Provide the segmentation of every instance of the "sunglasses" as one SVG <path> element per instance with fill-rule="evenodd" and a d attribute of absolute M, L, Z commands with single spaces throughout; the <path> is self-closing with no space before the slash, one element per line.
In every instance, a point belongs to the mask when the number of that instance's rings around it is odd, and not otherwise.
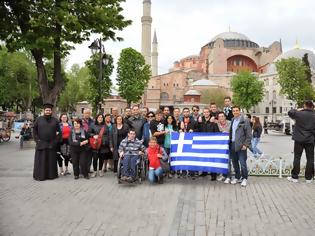
<path fill-rule="evenodd" d="M 193 111 L 200 111 L 195 109 L 194 109 Z"/>
<path fill-rule="evenodd" d="M 155 116 L 152 115 L 150 115 L 146 117 L 150 118 L 153 118 Z"/>

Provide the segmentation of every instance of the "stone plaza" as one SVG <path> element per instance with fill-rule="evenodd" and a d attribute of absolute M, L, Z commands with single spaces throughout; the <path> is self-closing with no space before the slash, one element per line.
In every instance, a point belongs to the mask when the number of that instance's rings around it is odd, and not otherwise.
<path fill-rule="evenodd" d="M 200 177 L 195 180 L 187 179 L 168 179 L 161 185 L 150 185 L 146 182 L 134 185 L 119 185 L 115 176 L 112 172 L 107 172 L 103 178 L 98 177 L 90 180 L 81 179 L 74 181 L 73 175 L 59 178 L 55 180 L 39 182 L 33 180 L 32 175 L 34 148 L 19 150 L 17 140 L 13 140 L 8 143 L 0 143 L 0 235 L 21 235 L 25 236 L 62 235 L 192 235 L 200 236 L 205 235 L 297 235 L 310 236 L 315 234 L 315 184 L 306 184 L 303 177 L 298 184 L 288 182 L 285 178 L 254 176 L 250 176 L 248 185 L 245 189 L 238 185 L 228 185 L 216 181 L 212 181 L 207 177 Z M 271 134 L 263 137 L 260 147 L 267 155 L 292 156 L 293 144 L 289 136 Z"/>

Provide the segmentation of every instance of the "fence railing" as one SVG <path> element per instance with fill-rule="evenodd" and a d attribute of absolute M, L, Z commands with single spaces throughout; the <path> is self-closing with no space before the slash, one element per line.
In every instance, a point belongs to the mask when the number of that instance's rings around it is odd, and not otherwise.
<path fill-rule="evenodd" d="M 291 175 L 291 171 L 293 167 L 293 154 L 289 154 L 282 157 L 263 156 L 263 157 L 256 158 L 252 156 L 249 156 L 247 161 L 248 171 L 249 175 L 258 176 L 279 176 L 277 177 L 281 178 L 284 176 L 289 176 Z M 305 172 L 305 160 L 302 160 L 303 158 L 301 160 L 300 176 L 304 176 Z"/>

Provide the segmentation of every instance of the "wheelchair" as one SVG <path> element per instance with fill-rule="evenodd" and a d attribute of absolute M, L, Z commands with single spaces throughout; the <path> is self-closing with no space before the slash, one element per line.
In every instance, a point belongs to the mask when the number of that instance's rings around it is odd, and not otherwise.
<path fill-rule="evenodd" d="M 148 170 L 148 162 L 145 157 L 144 155 L 126 154 L 124 154 L 124 156 L 119 158 L 117 168 L 117 174 L 118 184 L 125 183 L 130 183 L 128 184 L 134 183 L 138 183 L 140 184 L 146 179 Z M 123 167 L 124 169 L 123 162 L 123 158 L 125 158 L 125 156 L 138 156 L 135 169 L 135 175 L 132 181 L 128 181 L 124 180 L 121 179 L 122 175 Z"/>

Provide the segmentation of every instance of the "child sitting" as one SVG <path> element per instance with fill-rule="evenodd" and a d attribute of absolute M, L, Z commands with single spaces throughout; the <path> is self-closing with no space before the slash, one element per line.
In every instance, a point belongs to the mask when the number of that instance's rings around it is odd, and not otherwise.
<path fill-rule="evenodd" d="M 149 161 L 149 166 L 148 179 L 150 183 L 154 183 L 157 180 L 158 183 L 163 183 L 163 170 L 160 161 L 167 161 L 168 157 L 164 149 L 157 144 L 157 140 L 155 137 L 151 137 L 149 142 L 149 146 L 146 150 L 146 154 L 147 158 Z"/>

